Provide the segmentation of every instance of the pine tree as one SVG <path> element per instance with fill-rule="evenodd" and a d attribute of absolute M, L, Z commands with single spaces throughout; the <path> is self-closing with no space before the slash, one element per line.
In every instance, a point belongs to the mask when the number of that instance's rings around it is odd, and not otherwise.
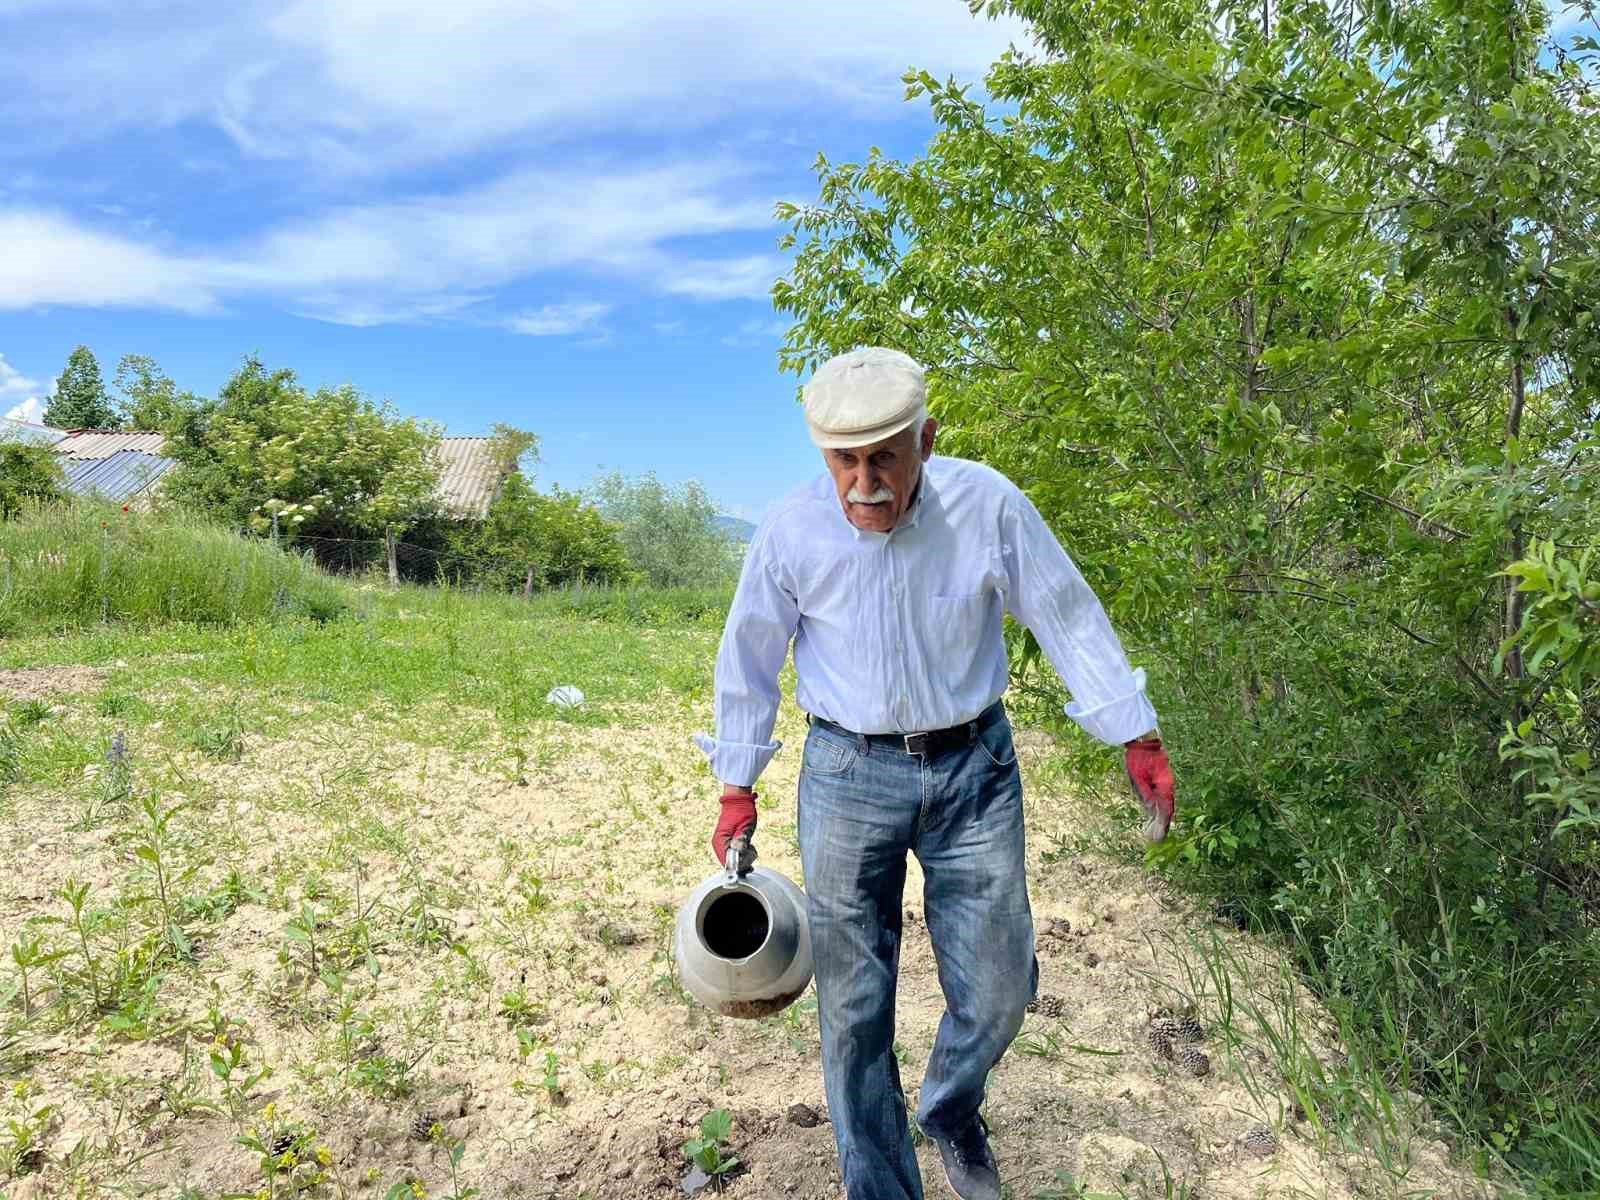
<path fill-rule="evenodd" d="M 45 423 L 60 428 L 117 429 L 119 422 L 105 389 L 98 362 L 90 349 L 80 344 L 72 352 L 44 414 Z"/>

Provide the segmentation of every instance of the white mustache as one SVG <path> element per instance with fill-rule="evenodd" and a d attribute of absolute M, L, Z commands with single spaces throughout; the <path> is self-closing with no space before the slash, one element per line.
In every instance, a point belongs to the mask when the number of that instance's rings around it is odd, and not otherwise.
<path fill-rule="evenodd" d="M 893 492 L 886 487 L 881 487 L 870 496 L 864 496 L 856 487 L 851 487 L 846 496 L 847 501 L 853 504 L 876 504 L 892 502 L 895 497 Z"/>

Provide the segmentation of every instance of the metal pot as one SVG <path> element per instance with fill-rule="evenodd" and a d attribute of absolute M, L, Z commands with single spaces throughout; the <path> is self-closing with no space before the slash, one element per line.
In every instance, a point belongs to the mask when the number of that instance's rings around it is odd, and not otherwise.
<path fill-rule="evenodd" d="M 674 946 L 681 983 L 700 1003 L 727 1017 L 760 1018 L 784 1009 L 803 993 L 812 978 L 813 965 L 804 894 L 791 880 L 767 867 L 756 867 L 742 874 L 738 870 L 741 845 L 730 846 L 727 868 L 703 881 L 678 909 Z"/>

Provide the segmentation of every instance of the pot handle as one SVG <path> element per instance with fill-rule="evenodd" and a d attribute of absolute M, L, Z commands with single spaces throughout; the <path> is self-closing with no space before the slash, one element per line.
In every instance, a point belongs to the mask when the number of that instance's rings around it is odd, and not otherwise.
<path fill-rule="evenodd" d="M 725 863 L 725 873 L 724 886 L 736 885 L 741 875 L 750 869 L 741 872 L 740 865 L 749 846 L 749 840 L 745 835 L 741 834 L 731 840 L 728 847 Z"/>

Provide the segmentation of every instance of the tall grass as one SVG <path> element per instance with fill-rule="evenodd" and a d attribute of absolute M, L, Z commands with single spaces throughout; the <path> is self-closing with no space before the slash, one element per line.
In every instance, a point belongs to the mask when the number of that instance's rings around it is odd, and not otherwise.
<path fill-rule="evenodd" d="M 169 513 L 129 512 L 110 504 L 80 502 L 30 509 L 13 521 L 0 523 L 0 636 L 62 632 L 103 624 L 151 625 L 170 621 L 219 626 L 280 615 L 298 615 L 326 621 L 342 613 L 348 605 L 348 588 L 324 575 L 300 557 L 195 518 Z"/>
<path fill-rule="evenodd" d="M 592 619 L 648 628 L 693 626 L 721 629 L 734 596 L 731 584 L 696 587 L 570 587 L 537 593 L 531 600 L 532 611 L 538 615 Z"/>

